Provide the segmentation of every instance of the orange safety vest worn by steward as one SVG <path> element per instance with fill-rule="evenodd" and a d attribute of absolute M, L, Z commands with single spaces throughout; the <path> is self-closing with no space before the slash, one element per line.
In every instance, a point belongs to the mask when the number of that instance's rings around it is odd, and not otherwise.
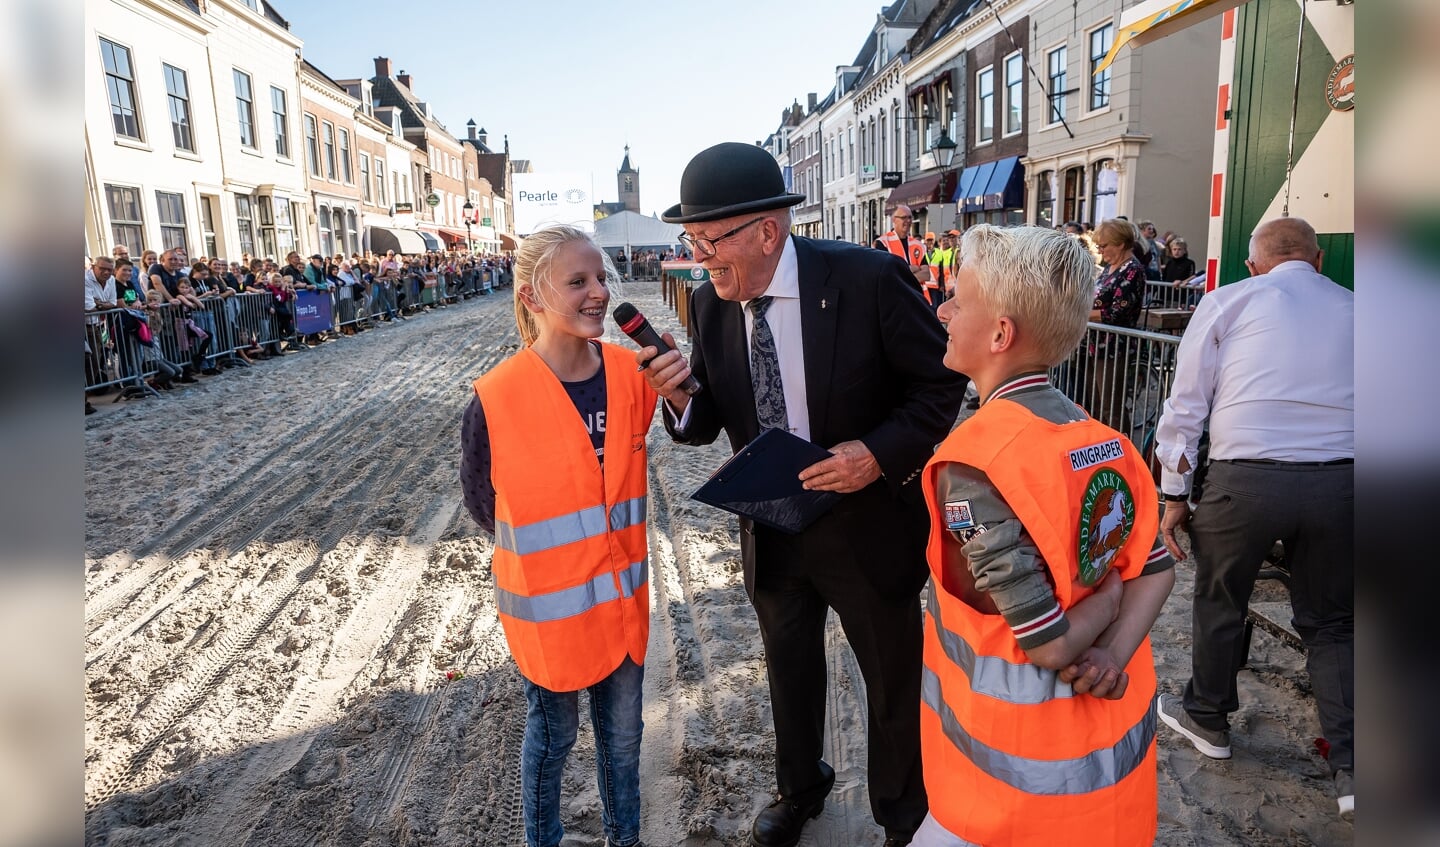
<path fill-rule="evenodd" d="M 892 230 L 880 236 L 880 240 L 888 251 L 906 261 L 908 265 L 926 266 L 924 245 L 922 240 L 914 238 L 908 238 L 908 244 L 902 244 L 901 238 Z"/>
<path fill-rule="evenodd" d="M 1059 424 L 1048 422 L 1010 399 L 989 400 L 947 438 L 924 469 L 923 484 L 931 519 L 928 559 L 931 571 L 925 633 L 921 720 L 923 770 L 931 813 L 948 831 L 976 845 L 1150 845 L 1157 830 L 1156 726 L 1153 708 L 1156 680 L 1149 638 L 1142 642 L 1126 668 L 1130 684 L 1120 701 L 1077 695 L 1051 671 L 1031 664 L 1002 615 L 981 613 L 943 588 L 941 546 L 949 529 L 967 520 L 968 503 L 935 504 L 940 465 L 958 461 L 982 471 L 1019 518 L 1049 569 L 1060 607 L 1067 610 L 1089 594 L 1112 567 L 1126 580 L 1140 575 L 1152 550 L 1159 522 L 1157 499 L 1150 471 L 1129 439 L 1093 420 Z"/>
<path fill-rule="evenodd" d="M 523 676 L 550 691 L 575 691 L 603 680 L 628 657 L 643 665 L 648 637 L 647 484 L 646 438 L 658 397 L 635 371 L 633 353 L 613 345 L 601 344 L 605 370 L 606 408 L 603 470 L 573 401 L 538 354 L 527 347 L 473 383 L 489 427 L 492 481 L 495 489 L 495 549 L 492 565 L 500 617 L 510 649 Z"/>

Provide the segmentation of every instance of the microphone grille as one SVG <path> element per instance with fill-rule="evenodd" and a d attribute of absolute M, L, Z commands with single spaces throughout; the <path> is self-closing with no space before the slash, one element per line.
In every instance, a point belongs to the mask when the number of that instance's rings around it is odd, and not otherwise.
<path fill-rule="evenodd" d="M 613 309 L 612 316 L 616 322 L 623 325 L 634 319 L 639 314 L 638 309 L 628 302 L 622 302 Z"/>

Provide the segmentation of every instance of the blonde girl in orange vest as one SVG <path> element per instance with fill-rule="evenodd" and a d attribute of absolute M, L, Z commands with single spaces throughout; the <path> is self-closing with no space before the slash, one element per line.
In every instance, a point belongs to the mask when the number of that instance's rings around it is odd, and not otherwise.
<path fill-rule="evenodd" d="M 1072 351 L 1085 331 L 1096 259 L 1084 243 L 1048 228 L 977 226 L 966 232 L 953 296 L 937 313 L 948 332 L 945 366 L 972 377 L 982 405 L 946 438 L 924 470 L 922 483 L 931 517 L 921 716 L 923 770 L 930 810 L 911 847 L 1098 845 L 1150 845 L 1157 828 L 1155 676 L 1148 634 L 1174 582 L 1173 563 L 1158 534 L 1158 498 L 1148 466 L 1128 438 L 1092 419 L 1048 382 L 1048 370 Z"/>
<path fill-rule="evenodd" d="M 646 436 L 658 399 L 634 367 L 634 352 L 600 341 L 617 270 L 584 231 L 559 225 L 531 234 L 520 246 L 515 267 L 514 302 L 522 349 L 479 379 L 462 427 L 461 481 L 465 504 L 477 523 L 494 535 L 493 571 L 499 617 L 524 680 L 528 709 L 520 763 L 527 846 L 555 847 L 565 835 L 559 815 L 562 772 L 578 731 L 578 691 L 586 689 L 596 744 L 596 773 L 608 846 L 639 845 L 639 761 L 643 667 L 648 636 L 647 479 Z"/>

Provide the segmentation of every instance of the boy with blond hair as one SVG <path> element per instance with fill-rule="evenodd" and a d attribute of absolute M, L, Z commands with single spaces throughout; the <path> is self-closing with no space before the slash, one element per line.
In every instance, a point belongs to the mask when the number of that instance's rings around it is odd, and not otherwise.
<path fill-rule="evenodd" d="M 1082 836 L 1089 844 L 1150 845 L 1156 833 L 1155 676 L 1148 634 L 1174 582 L 1173 562 L 1158 538 L 1158 502 L 1149 468 L 1128 438 L 1092 419 L 1049 383 L 1047 371 L 1074 350 L 1086 329 L 1096 257 L 1083 242 L 1048 228 L 978 226 L 963 235 L 953 297 L 938 310 L 948 336 L 944 365 L 972 377 L 981 407 L 950 434 L 924 469 L 923 484 L 931 521 L 921 720 L 924 775 L 931 810 L 911 847 L 1053 844 Z"/>

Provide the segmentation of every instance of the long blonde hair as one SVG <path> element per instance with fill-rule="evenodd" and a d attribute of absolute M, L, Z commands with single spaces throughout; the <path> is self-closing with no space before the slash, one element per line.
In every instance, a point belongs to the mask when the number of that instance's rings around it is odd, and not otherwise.
<path fill-rule="evenodd" d="M 549 283 L 549 267 L 558 249 L 563 245 L 574 242 L 584 242 L 595 248 L 601 255 L 605 270 L 607 287 L 615 294 L 620 277 L 612 260 L 585 231 L 569 225 L 552 225 L 525 237 L 515 255 L 513 293 L 513 304 L 517 328 L 524 346 L 530 346 L 539 336 L 539 327 L 534 315 L 525 305 L 520 295 L 521 289 L 528 285 L 535 299 L 544 302 L 542 284 Z"/>

